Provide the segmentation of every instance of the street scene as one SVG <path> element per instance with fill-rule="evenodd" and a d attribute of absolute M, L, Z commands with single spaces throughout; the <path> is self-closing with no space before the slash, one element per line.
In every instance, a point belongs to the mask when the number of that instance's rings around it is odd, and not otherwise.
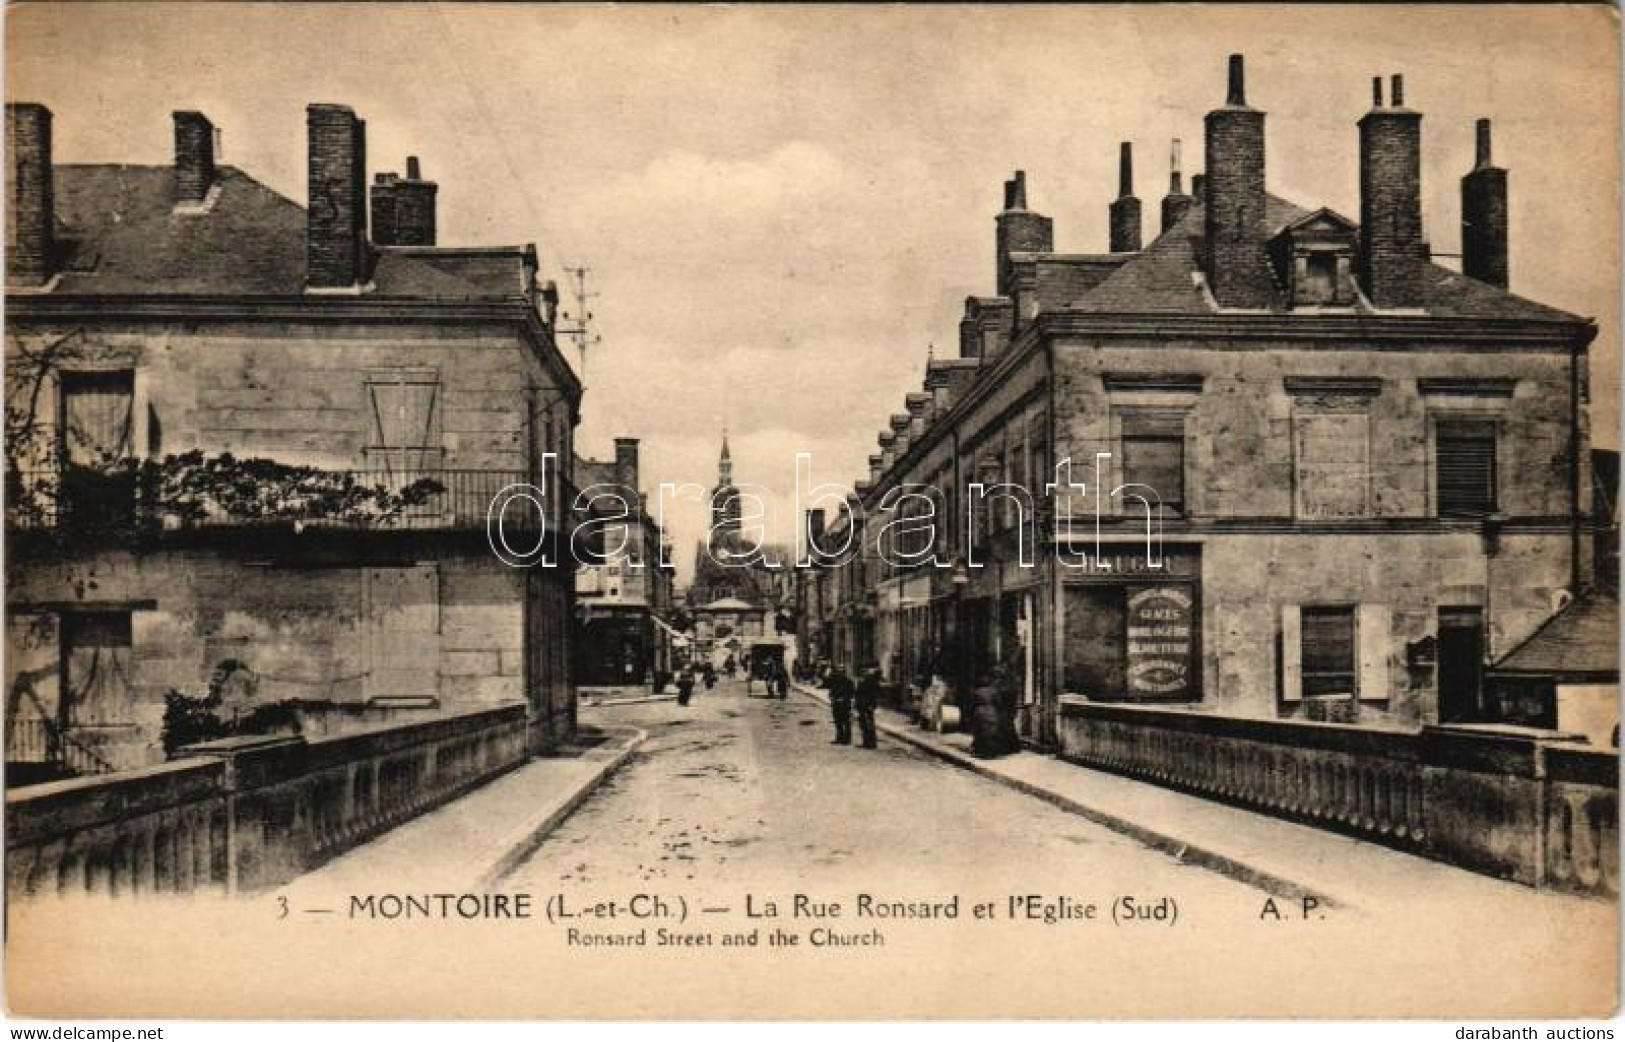
<path fill-rule="evenodd" d="M 588 1016 L 740 1018 L 1606 1014 L 1619 998 L 1619 23 L 1609 8 L 866 8 L 128 4 L 23 6 L 8 13 L 5 166 L 5 899 L 9 1002 L 38 1014 Z M 757 948 L 808 975 L 807 996 L 839 974 L 808 949 L 841 949 L 908 986 L 824 1010 L 803 995 L 713 1007 L 630 954 L 648 944 L 693 952 L 696 980 L 733 980 Z M 480 931 L 467 965 L 379 984 L 373 967 L 440 950 L 434 929 Z M 178 915 L 195 987 L 172 989 L 140 944 Z M 539 967 L 573 985 L 540 993 L 513 988 L 503 965 Z M 241 960 L 286 945 L 300 953 L 263 977 Z M 1366 967 L 1357 989 L 1303 966 Z M 1087 965 L 1088 995 L 1041 971 Z"/>
<path fill-rule="evenodd" d="M 1194 907 L 1251 909 L 1254 891 L 1219 875 L 1194 868 L 1096 824 L 980 778 L 892 740 L 871 751 L 833 743 L 829 709 L 802 693 L 783 701 L 745 692 L 743 682 L 726 681 L 685 708 L 670 702 L 632 704 L 598 711 L 603 719 L 642 728 L 650 734 L 637 759 L 615 775 L 504 882 L 509 887 L 536 891 L 627 882 L 689 884 L 713 894 L 754 879 L 772 879 L 777 887 L 833 893 L 953 894 L 980 877 L 998 879 L 1009 865 L 1022 865 L 1021 884 L 1039 893 L 1071 893 L 1130 878 L 1148 894 L 1180 893 Z"/>

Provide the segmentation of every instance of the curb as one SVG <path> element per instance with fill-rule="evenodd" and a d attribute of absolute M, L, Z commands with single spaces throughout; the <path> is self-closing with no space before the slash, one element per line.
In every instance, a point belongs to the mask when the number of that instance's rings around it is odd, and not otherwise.
<path fill-rule="evenodd" d="M 1318 889 L 1218 851 L 1157 830 L 1112 812 L 1093 807 L 1050 789 L 996 771 L 972 756 L 935 744 L 903 727 L 877 719 L 876 729 L 891 738 L 951 764 L 1072 813 L 1126 836 L 1146 846 L 1171 855 L 1180 862 L 1204 868 L 1275 895 L 1298 901 L 1313 897 L 1325 907 L 1336 908 L 1347 907 L 1345 903 L 1330 897 Z M 802 694 L 827 706 L 829 700 L 817 689 L 798 683 L 793 687 Z"/>
<path fill-rule="evenodd" d="M 540 847 L 550 833 L 561 824 L 612 774 L 634 756 L 648 736 L 644 729 L 628 726 L 601 727 L 604 733 L 623 737 L 621 747 L 602 763 L 582 782 L 551 807 L 539 821 L 527 822 L 502 843 L 503 852 L 475 881 L 476 888 L 484 890 L 494 889 Z"/>
<path fill-rule="evenodd" d="M 584 699 L 581 705 L 585 708 L 596 708 L 671 701 L 675 701 L 678 696 L 674 694 L 645 695 L 613 699 Z"/>

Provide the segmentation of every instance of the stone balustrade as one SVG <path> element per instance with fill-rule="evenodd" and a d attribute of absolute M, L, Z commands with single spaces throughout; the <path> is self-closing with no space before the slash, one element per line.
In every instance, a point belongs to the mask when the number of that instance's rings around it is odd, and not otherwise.
<path fill-rule="evenodd" d="M 1417 732 L 1376 730 L 1339 724 L 1234 718 L 1172 708 L 1093 703 L 1069 696 L 1062 701 L 1059 728 L 1061 755 L 1070 760 L 1308 824 L 1344 832 L 1489 874 L 1533 885 L 1611 896 L 1618 893 L 1618 753 L 1577 744 L 1571 736 L 1536 729 L 1485 725 L 1428 726 Z"/>
<path fill-rule="evenodd" d="M 8 891 L 14 898 L 35 895 L 108 895 L 252 892 L 277 885 L 520 764 L 526 756 L 526 707 L 514 704 L 310 740 L 300 736 L 242 737 L 190 746 L 173 762 L 151 768 L 33 786 L 6 794 Z"/>

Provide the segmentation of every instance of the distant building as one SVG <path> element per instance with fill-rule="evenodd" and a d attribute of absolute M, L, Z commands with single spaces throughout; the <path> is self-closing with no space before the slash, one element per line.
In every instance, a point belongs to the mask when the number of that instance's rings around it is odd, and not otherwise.
<path fill-rule="evenodd" d="M 655 673 L 672 670 L 673 569 L 669 565 L 665 534 L 647 508 L 647 497 L 640 484 L 638 439 L 625 437 L 615 439 L 615 459 L 608 463 L 578 457 L 575 470 L 581 496 L 592 498 L 594 506 L 582 505 L 601 519 L 591 526 L 592 542 L 589 559 L 579 564 L 576 574 L 577 620 L 577 680 L 583 685 L 639 685 Z"/>
<path fill-rule="evenodd" d="M 273 704 L 300 713 L 369 721 L 509 703 L 528 704 L 532 745 L 547 748 L 572 733 L 576 703 L 569 671 L 571 568 L 509 568 L 494 557 L 485 532 L 488 506 L 502 487 L 521 482 L 546 488 L 549 516 L 508 515 L 517 546 L 533 545 L 539 521 L 559 532 L 571 476 L 543 459 L 570 461 L 582 387 L 554 344 L 552 287 L 540 284 L 534 245 L 455 249 L 436 243 L 435 186 L 408 159 L 407 176 L 380 175 L 368 196 L 365 124 L 346 106 L 308 107 L 308 207 L 280 195 L 241 170 L 217 163 L 218 131 L 201 112 L 174 113 L 174 165 L 60 164 L 52 153 L 52 114 L 40 104 L 7 105 L 8 182 L 6 296 L 7 760 L 12 776 L 107 772 L 161 761 L 166 697 L 206 700 L 235 715 Z"/>

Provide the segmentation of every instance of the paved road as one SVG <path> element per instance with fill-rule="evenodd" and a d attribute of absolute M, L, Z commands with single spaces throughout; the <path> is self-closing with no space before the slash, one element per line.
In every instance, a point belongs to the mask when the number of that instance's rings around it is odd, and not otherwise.
<path fill-rule="evenodd" d="M 1116 896 L 1175 894 L 1186 909 L 1210 908 L 1255 917 L 1263 895 L 1239 883 L 1179 862 L 1069 813 L 882 738 L 878 751 L 832 745 L 827 709 L 793 692 L 787 701 L 748 696 L 742 683 L 724 683 L 686 708 L 667 702 L 605 707 L 582 714 L 584 722 L 634 723 L 651 735 L 636 759 L 610 779 L 507 881 L 509 886 L 539 890 L 668 883 L 681 888 L 808 888 L 822 893 L 903 888 L 914 894 L 1045 892 L 1108 902 Z"/>

